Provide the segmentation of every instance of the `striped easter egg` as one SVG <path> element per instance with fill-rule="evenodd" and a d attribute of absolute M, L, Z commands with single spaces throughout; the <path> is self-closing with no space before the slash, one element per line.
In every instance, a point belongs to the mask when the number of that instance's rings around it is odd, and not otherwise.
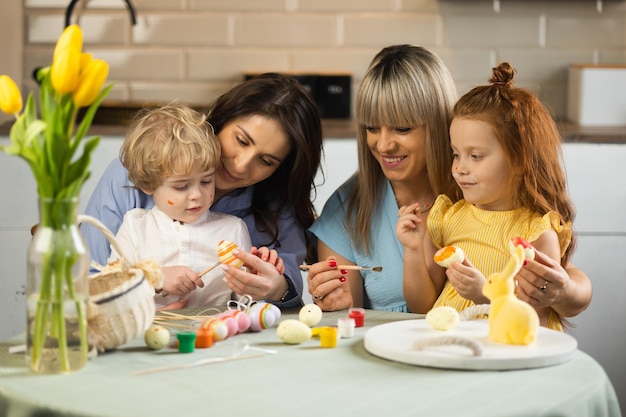
<path fill-rule="evenodd" d="M 238 246 L 232 242 L 227 240 L 221 240 L 218 245 L 218 255 L 220 263 L 229 265 L 233 267 L 238 268 L 243 265 L 243 261 L 234 256 L 232 253 L 233 250 L 238 249 Z"/>

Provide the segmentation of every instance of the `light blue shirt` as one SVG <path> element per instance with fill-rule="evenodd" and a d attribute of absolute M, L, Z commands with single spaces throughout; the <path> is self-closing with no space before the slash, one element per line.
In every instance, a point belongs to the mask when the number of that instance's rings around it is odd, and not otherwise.
<path fill-rule="evenodd" d="M 300 306 L 302 302 L 301 297 L 303 289 L 302 276 L 298 266 L 304 261 L 306 253 L 305 233 L 295 216 L 291 207 L 286 208 L 280 217 L 278 239 L 281 247 L 266 244 L 271 240 L 270 236 L 257 230 L 251 206 L 253 185 L 230 193 L 213 204 L 211 211 L 234 215 L 245 221 L 253 246 L 266 246 L 277 251 L 285 266 L 285 275 L 292 288 L 285 302 L 275 304 L 282 308 Z M 151 209 L 154 205 L 152 198 L 134 187 L 128 179 L 127 172 L 117 157 L 109 165 L 93 191 L 86 208 L 86 214 L 99 219 L 115 235 L 122 222 L 124 214 L 134 208 Z M 110 244 L 102 233 L 88 224 L 82 224 L 81 231 L 89 248 L 91 260 L 95 261 L 102 265 L 106 264 L 110 254 Z"/>
<path fill-rule="evenodd" d="M 337 254 L 358 265 L 367 266 L 383 266 L 382 272 L 366 271 L 361 271 L 364 284 L 364 301 L 365 307 L 380 310 L 408 312 L 403 293 L 403 248 L 396 236 L 395 231 L 398 208 L 390 183 L 386 180 L 386 186 L 380 200 L 381 204 L 374 213 L 371 224 L 371 255 L 366 255 L 363 251 L 356 248 L 351 238 L 352 233 L 347 230 L 345 223 L 348 204 L 348 197 L 356 182 L 357 177 L 353 176 L 337 189 L 330 197 L 326 203 L 321 215 L 308 230 Z"/>

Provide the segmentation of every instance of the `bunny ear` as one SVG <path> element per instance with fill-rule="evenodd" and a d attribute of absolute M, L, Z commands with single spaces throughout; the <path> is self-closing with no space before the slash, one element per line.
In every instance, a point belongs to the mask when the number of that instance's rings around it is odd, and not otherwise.
<path fill-rule="evenodd" d="M 520 245 L 516 245 L 511 251 L 511 257 L 502 271 L 500 275 L 503 279 L 512 279 L 517 273 L 521 269 L 524 258 L 524 248 Z"/>

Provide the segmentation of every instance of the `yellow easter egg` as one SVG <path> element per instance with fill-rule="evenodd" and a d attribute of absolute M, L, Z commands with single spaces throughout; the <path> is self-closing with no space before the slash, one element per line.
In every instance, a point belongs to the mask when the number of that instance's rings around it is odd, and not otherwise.
<path fill-rule="evenodd" d="M 278 336 L 284 343 L 291 344 L 299 344 L 309 340 L 312 336 L 312 332 L 310 327 L 301 321 L 293 319 L 287 319 L 278 324 L 277 331 L 276 331 Z"/>
<path fill-rule="evenodd" d="M 240 268 L 243 264 L 243 261 L 233 255 L 232 252 L 238 248 L 238 246 L 232 242 L 227 240 L 221 240 L 218 245 L 218 255 L 220 263 L 229 265 L 236 268 Z"/>

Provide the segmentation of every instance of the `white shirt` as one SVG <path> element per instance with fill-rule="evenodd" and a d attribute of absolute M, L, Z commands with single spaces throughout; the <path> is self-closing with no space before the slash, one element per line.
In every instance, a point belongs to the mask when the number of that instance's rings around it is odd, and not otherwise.
<path fill-rule="evenodd" d="M 185 266 L 196 272 L 201 272 L 218 261 L 217 247 L 221 240 L 229 240 L 245 251 L 249 251 L 251 247 L 249 232 L 243 220 L 235 216 L 219 213 L 208 212 L 193 224 L 180 224 L 155 207 L 149 210 L 139 208 L 133 209 L 126 213 L 116 237 L 124 256 L 131 265 L 142 259 L 150 259 L 164 266 Z M 192 291 L 188 296 L 188 307 L 203 306 L 224 306 L 234 296 L 223 280 L 224 275 L 221 268 L 217 267 L 202 277 L 205 286 Z M 170 295 L 166 297 L 155 296 L 156 308 L 178 301 L 178 297 Z M 112 247 L 109 262 L 121 257 Z"/>

